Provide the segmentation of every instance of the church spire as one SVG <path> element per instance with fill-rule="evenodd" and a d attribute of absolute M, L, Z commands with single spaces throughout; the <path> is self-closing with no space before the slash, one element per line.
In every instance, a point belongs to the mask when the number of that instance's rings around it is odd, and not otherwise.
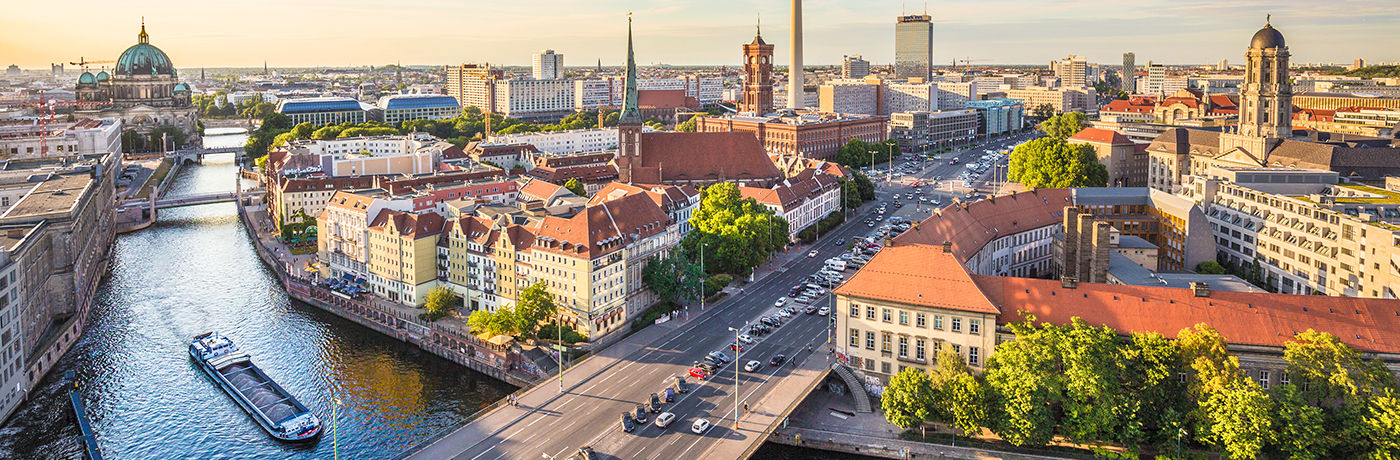
<path fill-rule="evenodd" d="M 144 15 L 141 20 L 141 29 L 138 35 L 138 43 L 143 44 L 149 44 L 149 37 L 145 29 Z"/>
<path fill-rule="evenodd" d="M 636 66 L 634 57 L 632 33 L 632 21 L 631 14 L 629 11 L 628 18 L 628 38 L 626 71 L 624 97 L 624 107 L 619 119 L 619 124 L 641 124 L 641 118 L 639 114 L 638 103 Z"/>

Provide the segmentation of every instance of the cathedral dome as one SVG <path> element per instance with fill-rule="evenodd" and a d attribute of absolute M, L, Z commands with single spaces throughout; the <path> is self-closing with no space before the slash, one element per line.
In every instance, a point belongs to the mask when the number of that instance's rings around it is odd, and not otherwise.
<path fill-rule="evenodd" d="M 97 82 L 104 82 L 110 80 L 110 74 L 105 71 L 100 71 L 95 77 Z"/>
<path fill-rule="evenodd" d="M 138 39 L 138 44 L 134 45 L 123 52 L 117 61 L 114 73 L 118 75 L 174 75 L 173 65 L 167 55 L 157 47 L 149 44 L 149 39 L 143 24 Z"/>
<path fill-rule="evenodd" d="M 78 84 L 96 84 L 97 80 L 95 76 L 89 72 L 85 72 L 81 74 L 78 80 Z"/>
<path fill-rule="evenodd" d="M 179 92 L 182 91 L 188 92 L 190 89 L 187 84 L 186 84 L 182 82 L 175 85 L 173 91 Z"/>
<path fill-rule="evenodd" d="M 1266 23 L 1266 26 L 1258 31 L 1253 37 L 1249 48 L 1256 49 L 1281 48 L 1285 47 L 1285 43 L 1284 38 L 1280 32 L 1275 29 L 1269 24 Z"/>

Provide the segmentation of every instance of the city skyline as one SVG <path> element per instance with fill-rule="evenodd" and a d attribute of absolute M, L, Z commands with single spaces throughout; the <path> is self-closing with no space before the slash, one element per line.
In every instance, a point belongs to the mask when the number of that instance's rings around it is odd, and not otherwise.
<path fill-rule="evenodd" d="M 20 10 L 0 19 L 11 38 L 0 42 L 0 55 L 26 69 L 47 69 L 48 63 L 111 59 L 132 43 L 144 13 L 153 42 L 170 53 L 181 67 L 257 67 L 265 61 L 274 67 L 366 66 L 400 62 L 406 65 L 451 65 L 470 61 L 528 67 L 531 55 L 547 48 L 568 56 L 566 66 L 621 65 L 626 11 L 636 16 L 637 56 L 643 65 L 740 65 L 738 46 L 752 39 L 755 23 L 761 15 L 765 39 L 783 56 L 790 45 L 788 3 L 730 0 L 651 7 L 640 1 L 573 2 L 564 0 L 541 2 L 536 10 L 553 12 L 551 16 L 527 15 L 508 6 L 479 3 L 461 5 L 415 0 L 387 9 L 381 4 L 359 1 L 345 3 L 311 2 L 293 6 L 257 0 L 229 9 L 208 5 L 154 1 L 126 12 L 110 12 L 110 4 L 84 1 L 74 4 L 68 24 L 102 24 L 98 27 L 75 27 L 54 38 L 52 23 L 37 10 Z M 955 58 L 983 59 L 982 64 L 1036 65 L 1071 54 L 1087 56 L 1090 62 L 1117 64 L 1123 51 L 1134 51 L 1142 61 L 1203 65 L 1225 59 L 1238 60 L 1245 46 L 1237 36 L 1264 23 L 1263 13 L 1272 13 L 1275 25 L 1289 34 L 1296 63 L 1349 63 L 1358 56 L 1372 62 L 1400 61 L 1400 36 L 1389 32 L 1400 26 L 1400 15 L 1382 1 L 1344 1 L 1325 9 L 1251 1 L 1219 5 L 1203 1 L 1143 3 L 1128 11 L 1099 0 L 1023 4 L 1007 0 L 988 2 L 952 1 L 928 6 L 934 25 L 934 65 L 947 65 Z M 874 65 L 889 65 L 894 58 L 894 19 L 901 13 L 923 13 L 923 5 L 887 1 L 883 7 L 847 0 L 808 1 L 804 6 L 805 62 L 809 65 L 838 65 L 842 55 L 861 54 Z M 209 26 L 207 18 L 216 16 L 232 24 L 225 32 Z M 12 37 L 45 37 L 17 40 Z"/>

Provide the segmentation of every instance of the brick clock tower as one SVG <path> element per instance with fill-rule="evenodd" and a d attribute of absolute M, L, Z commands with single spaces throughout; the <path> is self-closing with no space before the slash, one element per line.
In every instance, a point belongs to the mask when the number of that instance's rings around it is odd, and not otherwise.
<path fill-rule="evenodd" d="M 742 112 L 752 112 L 759 115 L 771 113 L 773 108 L 773 83 L 772 79 L 774 46 L 765 42 L 761 36 L 761 30 L 757 30 L 756 35 L 752 42 L 742 46 L 745 55 L 744 70 L 746 77 L 742 99 L 738 110 Z"/>
<path fill-rule="evenodd" d="M 629 12 L 628 21 L 628 41 L 627 60 L 624 95 L 624 106 L 619 118 L 619 145 L 615 164 L 618 170 L 620 182 L 631 183 L 633 179 L 633 169 L 641 164 L 640 153 L 640 135 L 642 131 L 642 119 L 639 112 L 635 62 L 633 50 L 632 36 L 631 17 Z"/>

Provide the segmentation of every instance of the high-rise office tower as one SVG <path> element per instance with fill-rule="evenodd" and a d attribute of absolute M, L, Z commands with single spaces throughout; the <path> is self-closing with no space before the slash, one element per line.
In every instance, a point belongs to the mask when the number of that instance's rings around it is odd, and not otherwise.
<path fill-rule="evenodd" d="M 563 54 L 557 54 L 551 49 L 546 49 L 532 56 L 533 78 L 539 80 L 554 80 L 563 78 L 564 73 Z"/>
<path fill-rule="evenodd" d="M 895 43 L 896 41 L 894 78 L 918 78 L 927 79 L 931 76 L 933 59 L 933 27 L 930 14 L 900 16 L 897 21 Z"/>
<path fill-rule="evenodd" d="M 1132 52 L 1127 52 L 1123 54 L 1123 62 L 1120 83 L 1120 89 L 1128 94 L 1132 94 L 1136 92 L 1136 77 L 1135 54 Z"/>
<path fill-rule="evenodd" d="M 870 63 L 862 58 L 859 54 L 855 56 L 843 56 L 841 78 L 850 79 L 856 79 L 863 78 L 870 74 Z"/>
<path fill-rule="evenodd" d="M 789 86 L 787 107 L 793 109 L 803 108 L 805 97 L 802 55 L 802 19 L 801 0 L 792 0 L 791 4 L 792 26 L 791 38 L 792 42 L 791 58 L 789 68 Z"/>
<path fill-rule="evenodd" d="M 1076 88 L 1090 86 L 1089 67 L 1086 58 L 1082 56 L 1071 55 L 1066 58 L 1052 63 L 1051 69 L 1060 80 L 1061 86 Z"/>

